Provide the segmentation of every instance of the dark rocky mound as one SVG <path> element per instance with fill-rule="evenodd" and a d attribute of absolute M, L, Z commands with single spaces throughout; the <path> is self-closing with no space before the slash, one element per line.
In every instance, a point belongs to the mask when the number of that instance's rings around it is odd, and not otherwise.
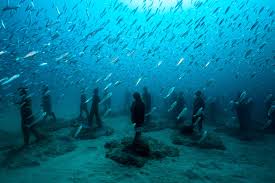
<path fill-rule="evenodd" d="M 117 141 L 113 141 L 105 143 L 106 153 L 106 157 L 111 159 L 116 162 L 128 166 L 143 167 L 148 160 L 153 160 L 153 159 L 157 160 L 162 159 L 166 157 L 175 157 L 179 156 L 179 151 L 177 148 L 168 146 L 152 138 L 146 137 L 148 138 L 143 138 L 140 142 L 134 145 L 133 144 L 133 138 L 124 138 L 121 142 Z"/>
<path fill-rule="evenodd" d="M 77 127 L 74 128 L 71 133 L 71 136 L 75 138 L 84 140 L 87 139 L 95 139 L 102 136 L 110 136 L 114 133 L 114 129 L 113 128 L 104 126 L 105 127 L 99 128 L 90 128 L 77 126 Z"/>
<path fill-rule="evenodd" d="M 48 158 L 60 156 L 72 151 L 76 148 L 76 146 L 70 138 L 61 136 L 59 137 L 47 137 L 47 138 L 29 145 L 29 146 L 20 147 L 16 147 L 8 151 L 4 154 L 4 158 L 2 162 L 2 166 L 6 168 L 21 168 L 26 167 L 39 166 L 41 162 L 46 161 Z"/>
<path fill-rule="evenodd" d="M 174 132 L 173 133 L 171 136 L 172 142 L 177 145 L 193 146 L 195 147 L 207 149 L 212 149 L 225 150 L 226 148 L 221 138 L 216 134 L 212 132 L 206 132 L 202 135 L 199 135 L 194 132 L 192 133 L 190 128 L 186 127 L 180 131 Z"/>

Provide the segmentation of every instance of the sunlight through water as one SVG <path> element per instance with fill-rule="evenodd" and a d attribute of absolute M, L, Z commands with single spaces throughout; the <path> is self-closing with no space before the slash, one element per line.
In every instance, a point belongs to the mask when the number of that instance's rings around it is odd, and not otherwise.
<path fill-rule="evenodd" d="M 139 10 L 147 10 L 151 9 L 155 10 L 159 9 L 160 10 L 168 11 L 171 9 L 169 8 L 179 7 L 183 9 L 188 9 L 192 8 L 194 3 L 198 1 L 195 0 L 121 0 L 122 2 L 126 4 L 131 8 L 139 8 Z"/>

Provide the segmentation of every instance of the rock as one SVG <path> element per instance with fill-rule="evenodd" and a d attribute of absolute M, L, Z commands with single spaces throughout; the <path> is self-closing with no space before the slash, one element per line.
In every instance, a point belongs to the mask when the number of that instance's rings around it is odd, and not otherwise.
<path fill-rule="evenodd" d="M 225 150 L 226 148 L 223 143 L 223 142 L 220 137 L 216 134 L 212 132 L 208 132 L 202 139 L 202 136 L 194 134 L 192 135 L 183 135 L 183 134 L 179 132 L 175 132 L 171 137 L 173 143 L 177 145 L 193 146 L 195 147 L 208 149 L 212 149 Z"/>
<path fill-rule="evenodd" d="M 8 168 L 19 168 L 28 167 L 39 166 L 41 162 L 45 161 L 46 160 L 51 157 L 55 157 L 66 154 L 67 153 L 73 151 L 76 147 L 76 146 L 73 142 L 68 140 L 69 139 L 63 140 L 64 138 L 50 137 L 48 138 L 40 141 L 29 145 L 29 146 L 18 147 L 11 150 L 5 153 L 5 155 L 4 159 L 2 163 L 2 166 Z"/>
<path fill-rule="evenodd" d="M 179 150 L 176 148 L 168 146 L 152 138 L 146 137 L 147 138 L 142 138 L 137 144 L 133 145 L 133 138 L 125 138 L 121 140 L 121 142 L 117 141 L 113 141 L 105 143 L 106 153 L 106 157 L 111 159 L 116 162 L 128 166 L 143 167 L 145 163 L 149 160 L 156 159 L 162 159 L 166 157 L 174 157 L 179 156 Z"/>

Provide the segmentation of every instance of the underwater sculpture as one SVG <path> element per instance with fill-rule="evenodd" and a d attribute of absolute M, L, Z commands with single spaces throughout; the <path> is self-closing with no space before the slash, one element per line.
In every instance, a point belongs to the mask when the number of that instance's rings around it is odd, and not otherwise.
<path fill-rule="evenodd" d="M 246 91 L 242 91 L 239 96 L 235 102 L 235 108 L 236 112 L 240 127 L 240 131 L 244 133 L 248 132 L 249 128 L 251 128 L 251 114 L 253 102 L 252 98 L 248 98 L 247 93 Z"/>
<path fill-rule="evenodd" d="M 16 104 L 20 105 L 21 121 L 21 126 L 24 139 L 24 144 L 25 146 L 29 145 L 30 141 L 30 136 L 32 133 L 35 137 L 37 142 L 45 137 L 37 130 L 35 125 L 37 121 L 35 121 L 32 110 L 32 101 L 30 96 L 28 95 L 27 90 L 26 88 L 19 88 L 18 91 L 19 89 L 21 100 Z"/>
<path fill-rule="evenodd" d="M 95 116 L 96 120 L 97 127 L 100 128 L 102 127 L 102 122 L 99 112 L 99 107 L 100 99 L 98 93 L 99 95 L 99 89 L 97 88 L 95 88 L 93 92 L 92 106 L 90 111 L 89 118 L 89 122 L 88 124 L 91 128 L 92 126 L 93 117 Z"/>
<path fill-rule="evenodd" d="M 148 123 L 150 122 L 151 118 L 151 110 L 152 106 L 151 95 L 149 92 L 147 87 L 144 87 L 143 90 L 142 98 L 144 102 L 145 108 L 145 122 Z"/>
<path fill-rule="evenodd" d="M 86 95 L 84 91 L 84 89 L 81 90 L 80 103 L 80 112 L 79 119 L 83 119 L 83 113 L 87 114 L 86 115 L 86 119 L 88 122 L 89 115 L 88 108 L 88 104 L 87 106 L 88 101 Z"/>
<path fill-rule="evenodd" d="M 117 162 L 125 165 L 129 165 L 138 167 L 142 167 L 148 160 L 153 159 L 161 159 L 165 157 L 172 157 L 179 156 L 179 150 L 176 148 L 168 146 L 152 138 L 146 137 L 141 137 L 144 122 L 145 118 L 145 106 L 143 102 L 139 93 L 135 92 L 133 95 L 134 101 L 131 107 L 131 120 L 134 125 L 135 129 L 135 134 L 134 138 L 122 138 L 121 142 L 117 141 L 113 141 L 105 143 L 106 153 L 106 157 L 111 159 Z"/>
<path fill-rule="evenodd" d="M 43 120 L 44 121 L 49 117 L 51 117 L 54 122 L 56 122 L 56 116 L 54 112 L 52 110 L 52 102 L 49 87 L 45 85 L 42 90 L 42 101 L 41 105 L 42 109 L 45 114 Z"/>

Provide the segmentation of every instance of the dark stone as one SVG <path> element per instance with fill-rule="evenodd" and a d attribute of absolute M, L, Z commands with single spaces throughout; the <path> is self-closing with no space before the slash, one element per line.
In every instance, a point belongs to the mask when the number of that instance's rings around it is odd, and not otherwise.
<path fill-rule="evenodd" d="M 143 138 L 137 143 L 133 144 L 133 138 L 125 138 L 120 141 L 122 142 L 116 141 L 112 141 L 105 144 L 106 152 L 106 157 L 111 159 L 116 162 L 128 166 L 143 167 L 145 163 L 149 160 L 154 159 L 158 159 L 156 160 L 162 159 L 166 157 L 175 157 L 179 156 L 179 150 L 176 148 L 168 146 L 152 138 L 146 137 L 148 138 Z"/>

